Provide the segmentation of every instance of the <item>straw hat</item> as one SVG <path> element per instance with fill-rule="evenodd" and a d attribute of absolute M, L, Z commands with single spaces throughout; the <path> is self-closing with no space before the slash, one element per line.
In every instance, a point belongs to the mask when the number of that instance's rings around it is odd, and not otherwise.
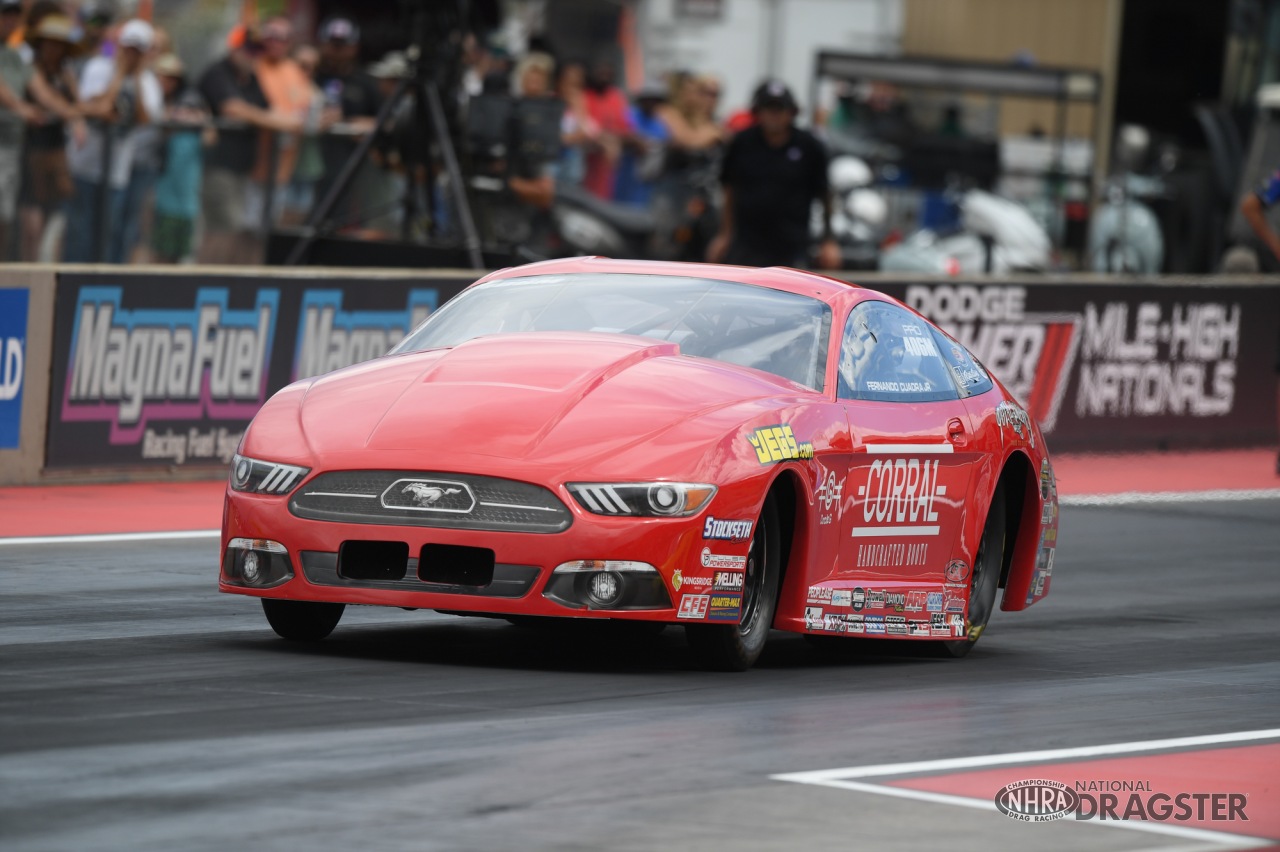
<path fill-rule="evenodd" d="M 42 40 L 58 41 L 68 46 L 70 55 L 77 55 L 81 50 L 80 38 L 81 33 L 69 17 L 56 14 L 44 17 L 33 31 L 29 31 L 26 35 L 26 41 L 34 47 Z"/>

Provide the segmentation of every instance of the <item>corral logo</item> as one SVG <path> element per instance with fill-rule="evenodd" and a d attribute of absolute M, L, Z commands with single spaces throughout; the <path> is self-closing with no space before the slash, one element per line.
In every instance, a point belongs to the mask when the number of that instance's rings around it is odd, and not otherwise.
<path fill-rule="evenodd" d="M 951 334 L 993 372 L 1026 407 L 1045 433 L 1052 431 L 1059 412 L 1079 343 L 1079 317 L 1071 314 L 1030 313 L 1025 310 L 1026 287 L 1013 285 L 972 286 L 968 285 L 913 285 L 906 288 L 904 301 Z"/>
<path fill-rule="evenodd" d="M 0 449 L 17 449 L 20 445 L 22 394 L 24 381 L 29 294 L 27 289 L 0 289 Z"/>
<path fill-rule="evenodd" d="M 876 459 L 869 465 L 866 482 L 857 488 L 857 497 L 862 503 L 861 519 L 866 526 L 854 526 L 850 533 L 854 537 L 921 535 L 935 536 L 939 534 L 938 513 L 934 507 L 935 499 L 947 495 L 947 486 L 938 482 L 940 461 L 914 458 Z"/>
<path fill-rule="evenodd" d="M 1080 417 L 1109 417 L 1183 415 L 1198 417 L 1224 416 L 1232 412 L 1240 337 L 1241 305 L 1218 302 L 1176 303 L 1168 307 L 1168 315 L 1158 302 L 1140 302 L 1131 322 L 1128 303 L 1114 302 L 1104 304 L 1086 303 L 1083 318 L 1080 373 L 1075 410 Z"/>
<path fill-rule="evenodd" d="M 417 289 L 410 291 L 407 306 L 404 310 L 375 311 L 365 310 L 343 311 L 343 290 L 308 290 L 302 296 L 300 334 L 296 347 L 293 374 L 295 380 L 319 375 L 383 355 L 429 315 L 437 306 L 438 295 L 435 290 Z"/>
<path fill-rule="evenodd" d="M 120 287 L 84 287 L 79 291 L 71 344 L 71 355 L 61 412 L 62 421 L 105 421 L 111 423 L 110 444 L 139 443 L 148 421 L 250 420 L 264 401 L 271 348 L 278 312 L 279 290 L 259 289 L 254 308 L 229 309 L 227 288 L 201 288 L 191 308 L 122 310 Z"/>
<path fill-rule="evenodd" d="M 1059 820 L 1072 815 L 1079 803 L 1079 796 L 1064 783 L 1045 779 L 1030 779 L 1016 782 L 1001 788 L 994 797 L 995 805 L 1000 812 L 1016 820 L 1027 822 L 1043 822 Z"/>

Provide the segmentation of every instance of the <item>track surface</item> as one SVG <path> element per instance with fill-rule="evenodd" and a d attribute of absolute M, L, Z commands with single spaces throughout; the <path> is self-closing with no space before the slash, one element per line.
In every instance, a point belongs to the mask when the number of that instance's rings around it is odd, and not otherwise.
<path fill-rule="evenodd" d="M 498 621 L 352 607 L 330 640 L 302 648 L 274 638 L 254 600 L 215 593 L 215 539 L 0 546 L 0 848 L 27 849 L 776 849 L 806 847 L 957 850 L 1206 848 L 1186 840 L 1079 823 L 1019 824 L 993 812 L 776 781 L 775 773 L 1280 728 L 1280 658 L 1275 647 L 1280 600 L 1280 499 L 1064 508 L 1052 595 L 1027 613 L 1000 613 L 969 659 L 945 661 L 888 653 L 825 655 L 797 637 L 777 633 L 756 670 L 740 675 L 699 672 L 675 627 L 653 640 L 529 632 Z M 1280 786 L 1280 771 L 1264 764 L 1252 782 Z M 1031 777 L 1014 767 L 1008 781 Z"/>

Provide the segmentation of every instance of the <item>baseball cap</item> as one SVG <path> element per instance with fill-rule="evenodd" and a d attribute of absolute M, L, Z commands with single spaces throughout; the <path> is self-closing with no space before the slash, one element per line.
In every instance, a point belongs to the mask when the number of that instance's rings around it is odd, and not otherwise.
<path fill-rule="evenodd" d="M 793 111 L 798 109 L 797 103 L 789 88 L 779 79 L 767 79 L 758 86 L 753 94 L 751 105 L 753 111 L 764 108 L 780 108 Z"/>
<path fill-rule="evenodd" d="M 357 42 L 360 37 L 359 29 L 350 19 L 338 17 L 329 20 L 322 25 L 320 29 L 318 39 L 322 42 L 332 41 Z"/>
<path fill-rule="evenodd" d="M 133 19 L 124 24 L 120 32 L 118 43 L 120 47 L 134 48 L 144 52 L 151 48 L 154 38 L 154 31 L 151 25 L 142 19 Z"/>

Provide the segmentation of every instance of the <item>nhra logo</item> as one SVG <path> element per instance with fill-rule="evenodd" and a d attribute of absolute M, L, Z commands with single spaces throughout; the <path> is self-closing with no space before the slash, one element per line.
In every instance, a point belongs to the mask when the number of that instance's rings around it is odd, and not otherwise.
<path fill-rule="evenodd" d="M 279 290 L 260 289 L 253 308 L 230 309 L 228 288 L 200 288 L 191 309 L 122 309 L 120 287 L 83 287 L 78 294 L 69 370 L 61 414 L 62 421 L 110 421 L 110 443 L 133 443 L 141 437 L 147 420 L 251 419 L 265 399 L 268 367 L 278 310 Z"/>
<path fill-rule="evenodd" d="M 406 308 L 402 310 L 342 310 L 343 290 L 309 290 L 304 293 L 301 308 L 300 333 L 295 354 L 293 376 L 295 380 L 320 375 L 384 355 L 418 325 L 427 318 L 437 305 L 438 295 L 434 289 L 415 289 L 410 291 Z"/>
<path fill-rule="evenodd" d="M 1071 815 L 1079 806 L 1079 795 L 1062 782 L 1040 779 L 1019 781 L 1001 788 L 995 795 L 995 805 L 1000 812 L 1016 820 L 1028 822 L 1043 822 L 1059 820 Z"/>

